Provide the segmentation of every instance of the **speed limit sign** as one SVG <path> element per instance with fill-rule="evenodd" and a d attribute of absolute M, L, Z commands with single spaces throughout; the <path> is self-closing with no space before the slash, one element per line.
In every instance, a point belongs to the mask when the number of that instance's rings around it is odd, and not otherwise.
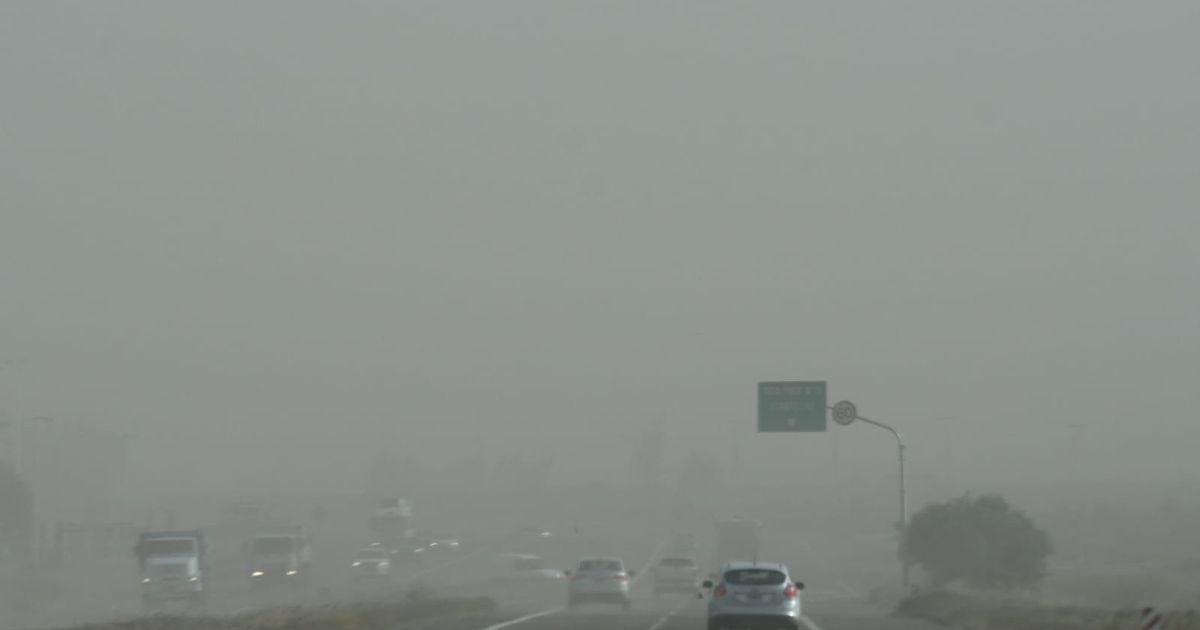
<path fill-rule="evenodd" d="M 848 401 L 841 401 L 832 406 L 832 416 L 834 421 L 844 426 L 849 425 L 857 418 L 857 413 L 855 405 Z"/>

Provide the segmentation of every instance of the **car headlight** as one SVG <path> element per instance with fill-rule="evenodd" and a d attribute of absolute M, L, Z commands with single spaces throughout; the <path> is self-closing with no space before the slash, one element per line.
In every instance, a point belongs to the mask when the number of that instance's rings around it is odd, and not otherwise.
<path fill-rule="evenodd" d="M 293 576 L 297 575 L 298 571 L 296 570 L 288 570 L 286 573 L 287 576 Z"/>
<path fill-rule="evenodd" d="M 142 583 L 151 583 L 151 578 L 147 577 L 146 577 L 142 579 Z"/>
<path fill-rule="evenodd" d="M 363 563 L 359 561 L 355 561 L 352 563 L 352 567 L 360 567 L 362 564 Z"/>
<path fill-rule="evenodd" d="M 197 576 L 192 576 L 189 578 L 189 582 L 197 582 L 199 581 L 199 577 Z"/>
<path fill-rule="evenodd" d="M 253 577 L 261 577 L 265 574 L 264 573 L 263 571 L 255 571 L 251 573 L 252 578 Z"/>

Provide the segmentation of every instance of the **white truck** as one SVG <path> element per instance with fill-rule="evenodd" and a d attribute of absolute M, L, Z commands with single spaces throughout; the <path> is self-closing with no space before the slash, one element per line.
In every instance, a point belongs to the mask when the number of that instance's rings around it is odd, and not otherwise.
<path fill-rule="evenodd" d="M 311 564 L 311 549 L 308 537 L 299 529 L 265 532 L 256 536 L 249 544 L 250 576 L 252 588 L 263 589 L 284 587 L 289 590 L 302 590 L 308 583 Z"/>
<path fill-rule="evenodd" d="M 394 546 L 403 540 L 413 536 L 412 523 L 413 512 L 411 504 L 402 499 L 393 497 L 382 500 L 378 502 L 369 519 L 368 525 L 369 529 L 379 542 L 389 546 Z"/>
<path fill-rule="evenodd" d="M 428 551 L 427 546 L 416 539 L 413 527 L 413 509 L 409 501 L 396 497 L 391 497 L 378 501 L 368 520 L 368 528 L 375 542 L 387 548 L 391 555 L 391 564 L 396 565 L 410 563 L 419 564 L 424 554 Z"/>
<path fill-rule="evenodd" d="M 205 605 L 208 576 L 207 551 L 204 535 L 198 530 L 175 530 L 142 533 L 134 552 L 138 559 L 143 605 L 150 610 L 176 600 L 192 606 Z"/>

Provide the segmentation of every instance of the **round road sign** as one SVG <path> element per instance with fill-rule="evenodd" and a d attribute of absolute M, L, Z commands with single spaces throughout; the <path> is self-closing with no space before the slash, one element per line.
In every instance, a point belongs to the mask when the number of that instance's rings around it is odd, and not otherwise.
<path fill-rule="evenodd" d="M 834 421 L 844 426 L 849 425 L 857 418 L 857 413 L 855 405 L 848 401 L 841 401 L 832 406 L 832 416 Z"/>

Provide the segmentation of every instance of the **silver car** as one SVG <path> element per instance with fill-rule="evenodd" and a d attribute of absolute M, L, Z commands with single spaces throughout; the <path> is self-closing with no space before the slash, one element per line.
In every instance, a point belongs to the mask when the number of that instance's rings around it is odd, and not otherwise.
<path fill-rule="evenodd" d="M 778 563 L 752 562 L 734 562 L 722 566 L 715 581 L 705 581 L 702 586 L 711 590 L 707 614 L 709 630 L 719 630 L 727 628 L 785 628 L 789 630 L 797 630 L 803 627 L 801 621 L 801 592 L 804 587 L 803 582 L 793 582 L 787 567 Z"/>
<path fill-rule="evenodd" d="M 595 602 L 619 604 L 628 610 L 631 606 L 630 584 L 632 573 L 626 570 L 621 560 L 614 558 L 593 558 L 580 560 L 576 570 L 569 574 L 570 579 L 568 589 L 568 608 L 584 603 Z"/>

